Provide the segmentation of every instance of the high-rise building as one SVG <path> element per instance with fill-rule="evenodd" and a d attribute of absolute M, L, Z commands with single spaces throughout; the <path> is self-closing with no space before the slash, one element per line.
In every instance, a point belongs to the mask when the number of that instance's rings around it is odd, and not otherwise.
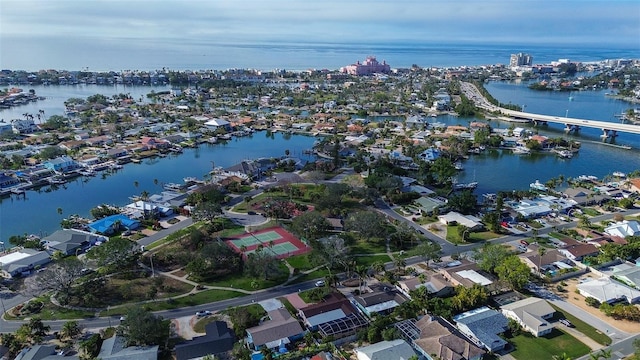
<path fill-rule="evenodd" d="M 515 54 L 511 54 L 510 61 L 510 67 L 527 66 L 531 66 L 532 64 L 532 59 L 531 55 L 523 53 L 519 53 Z"/>

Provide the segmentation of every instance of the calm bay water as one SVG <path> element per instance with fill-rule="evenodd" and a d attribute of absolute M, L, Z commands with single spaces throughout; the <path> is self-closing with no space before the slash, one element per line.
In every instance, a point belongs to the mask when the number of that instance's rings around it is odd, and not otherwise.
<path fill-rule="evenodd" d="M 123 206 L 130 202 L 130 197 L 146 191 L 152 194 L 162 192 L 162 183 L 182 183 L 184 177 L 193 177 L 202 178 L 211 171 L 213 166 L 229 167 L 245 159 L 254 159 L 262 157 L 283 157 L 286 149 L 290 150 L 291 156 L 305 159 L 304 150 L 310 149 L 317 138 L 304 136 L 291 136 L 279 133 L 268 136 L 266 132 L 258 132 L 248 137 L 236 138 L 225 143 L 213 145 L 202 145 L 198 148 L 184 150 L 183 154 L 162 158 L 146 159 L 140 164 L 128 164 L 122 169 L 103 178 L 99 175 L 84 181 L 80 177 L 53 191 L 47 192 L 46 187 L 39 191 L 26 191 L 26 197 L 12 195 L 8 198 L 2 198 L 0 204 L 0 240 L 5 241 L 12 235 L 27 233 L 41 235 L 49 234 L 58 229 L 61 219 L 71 214 L 77 214 L 88 217 L 91 208 L 103 203 Z M 62 216 L 57 213 L 58 207 L 63 209 Z"/>
<path fill-rule="evenodd" d="M 615 171 L 629 172 L 640 169 L 640 136 L 620 132 L 614 143 L 632 146 L 632 151 L 606 145 L 602 143 L 600 130 L 586 128 L 581 130 L 579 135 L 565 135 L 562 124 L 550 124 L 546 127 L 535 127 L 525 124 L 515 124 L 551 137 L 563 137 L 581 142 L 581 148 L 578 154 L 571 159 L 562 159 L 552 154 L 537 154 L 526 156 L 512 154 L 508 151 L 494 150 L 470 157 L 465 163 L 465 171 L 459 178 L 459 182 L 479 181 L 477 194 L 513 189 L 529 189 L 529 184 L 538 179 L 543 182 L 562 174 L 566 177 L 576 177 L 582 175 L 593 175 L 601 178 Z M 484 85 L 499 102 L 525 105 L 528 112 L 550 115 L 563 116 L 567 114 L 571 117 L 613 122 L 620 121 L 613 116 L 634 107 L 628 103 L 605 96 L 606 90 L 572 92 L 574 93 L 534 91 L 527 88 L 527 84 L 521 83 L 492 82 Z M 491 126 L 498 128 L 508 128 L 510 123 L 492 121 Z M 466 124 L 466 120 L 451 117 L 447 122 Z"/>

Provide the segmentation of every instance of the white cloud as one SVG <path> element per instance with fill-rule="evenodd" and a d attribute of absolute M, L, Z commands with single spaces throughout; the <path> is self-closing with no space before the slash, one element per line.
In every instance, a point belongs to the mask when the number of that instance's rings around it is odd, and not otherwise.
<path fill-rule="evenodd" d="M 3 0 L 0 4 L 0 32 L 7 35 L 120 38 L 209 40 L 219 43 L 274 41 L 354 42 L 435 40 L 448 41 L 483 39 L 494 41 L 589 41 L 636 41 L 640 37 L 639 6 L 637 2 L 617 0 L 570 1 L 541 0 L 537 1 L 509 0 L 480 1 L 474 0 L 401 0 L 397 1 L 377 0 L 325 0 L 321 1 L 301 0 L 223 0 L 213 1 L 165 0 L 161 1 L 141 0 L 59 0 L 55 1 L 33 0 Z"/>

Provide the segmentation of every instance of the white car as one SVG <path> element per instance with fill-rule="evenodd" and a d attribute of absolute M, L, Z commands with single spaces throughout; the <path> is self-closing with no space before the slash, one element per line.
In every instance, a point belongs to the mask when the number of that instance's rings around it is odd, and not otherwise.
<path fill-rule="evenodd" d="M 196 316 L 199 317 L 204 317 L 212 315 L 212 312 L 207 310 L 203 311 L 200 311 L 196 312 Z"/>
<path fill-rule="evenodd" d="M 319 280 L 315 282 L 315 286 L 317 287 L 321 287 L 325 286 L 325 281 L 323 280 Z"/>

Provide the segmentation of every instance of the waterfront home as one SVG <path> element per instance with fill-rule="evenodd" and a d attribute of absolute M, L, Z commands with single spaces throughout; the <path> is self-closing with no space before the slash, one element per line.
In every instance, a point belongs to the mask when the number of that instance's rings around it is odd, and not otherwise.
<path fill-rule="evenodd" d="M 20 184 L 20 180 L 12 174 L 4 173 L 5 172 L 0 172 L 0 189 L 3 189 L 12 187 L 16 185 Z"/>
<path fill-rule="evenodd" d="M 48 264 L 51 260 L 49 254 L 45 251 L 38 251 L 33 249 L 25 248 L 14 251 L 0 257 L 0 266 L 2 270 L 2 276 L 6 278 L 10 278 L 20 274 L 27 274 L 29 273 L 38 267 Z"/>
<path fill-rule="evenodd" d="M 575 188 L 568 188 L 563 191 L 563 196 L 574 202 L 577 205 L 583 206 L 587 206 L 595 204 L 600 204 L 607 200 L 608 197 L 588 189 L 580 187 Z"/>
<path fill-rule="evenodd" d="M 470 339 L 483 347 L 489 351 L 496 352 L 505 348 L 507 342 L 498 335 L 508 330 L 508 319 L 501 313 L 487 307 L 482 307 L 454 316 L 453 319 L 458 329 Z"/>
<path fill-rule="evenodd" d="M 32 133 L 36 131 L 38 131 L 38 126 L 34 123 L 33 119 L 15 119 L 11 121 L 14 133 L 24 134 L 28 133 Z"/>
<path fill-rule="evenodd" d="M 217 118 L 219 119 L 213 119 L 208 121 L 204 123 L 204 125 L 208 130 L 215 131 L 219 129 L 221 129 L 227 132 L 232 130 L 232 128 L 230 122 L 226 120 Z"/>
<path fill-rule="evenodd" d="M 135 230 L 140 226 L 140 222 L 136 220 L 133 220 L 126 216 L 122 214 L 116 214 L 100 219 L 88 224 L 88 226 L 92 232 L 109 235 L 117 231 L 121 226 L 129 230 Z"/>
<path fill-rule="evenodd" d="M 406 341 L 399 339 L 395 340 L 389 341 L 383 341 L 367 346 L 354 349 L 358 360 L 408 360 L 416 355 L 414 351 Z"/>
<path fill-rule="evenodd" d="M 78 250 L 85 250 L 89 247 L 94 245 L 99 242 L 103 242 L 108 240 L 106 237 L 97 235 L 89 232 L 73 229 L 63 229 L 56 231 L 52 234 L 41 239 L 41 243 L 45 248 L 51 252 L 59 251 L 65 255 L 72 255 L 76 254 Z"/>
<path fill-rule="evenodd" d="M 235 335 L 232 330 L 228 328 L 227 323 L 223 321 L 214 321 L 205 326 L 206 335 L 197 337 L 192 340 L 176 345 L 175 349 L 176 353 L 176 360 L 183 360 L 198 359 L 208 355 L 212 355 L 216 358 L 226 358 L 226 354 L 232 349 L 235 343 L 236 339 Z"/>
<path fill-rule="evenodd" d="M 636 303 L 640 301 L 640 291 L 619 282 L 613 280 L 607 277 L 589 280 L 581 283 L 577 285 L 577 289 L 580 294 L 586 297 L 593 297 L 601 303 L 607 303 L 612 304 L 620 301 L 624 301 L 630 304 Z"/>
<path fill-rule="evenodd" d="M 628 236 L 636 236 L 640 235 L 640 223 L 635 220 L 622 220 L 624 221 L 614 223 L 604 228 L 604 232 L 611 236 L 625 238 Z"/>
<path fill-rule="evenodd" d="M 304 331 L 297 320 L 291 316 L 286 309 L 281 308 L 267 312 L 270 320 L 266 320 L 259 325 L 246 330 L 247 334 L 247 344 L 253 349 L 257 350 L 266 347 L 271 349 L 280 347 L 303 337 Z"/>
<path fill-rule="evenodd" d="M 533 297 L 530 297 L 501 306 L 501 311 L 505 316 L 518 322 L 522 328 L 537 337 L 543 336 L 550 333 L 554 327 L 548 320 L 554 315 L 555 311 L 545 300 Z"/>
<path fill-rule="evenodd" d="M 125 338 L 115 334 L 114 336 L 103 341 L 97 358 L 104 360 L 157 360 L 159 345 L 151 346 L 127 346 L 127 342 Z"/>
<path fill-rule="evenodd" d="M 419 320 L 413 319 L 405 320 L 394 325 L 400 332 L 405 340 L 411 343 L 416 351 L 426 359 L 455 360 L 481 360 L 486 352 L 486 351 L 470 341 L 457 329 L 445 319 L 440 317 L 426 315 Z"/>
<path fill-rule="evenodd" d="M 47 161 L 43 164 L 45 168 L 56 172 L 63 173 L 69 172 L 77 169 L 81 166 L 73 159 L 68 156 L 64 155 Z"/>
<path fill-rule="evenodd" d="M 148 149 L 165 149 L 171 146 L 171 144 L 167 141 L 150 137 L 142 137 L 141 142 Z"/>
<path fill-rule="evenodd" d="M 128 155 L 128 151 L 126 148 L 120 147 L 114 147 L 116 148 L 109 149 L 106 151 L 106 155 L 110 158 L 115 159 L 123 157 Z"/>

